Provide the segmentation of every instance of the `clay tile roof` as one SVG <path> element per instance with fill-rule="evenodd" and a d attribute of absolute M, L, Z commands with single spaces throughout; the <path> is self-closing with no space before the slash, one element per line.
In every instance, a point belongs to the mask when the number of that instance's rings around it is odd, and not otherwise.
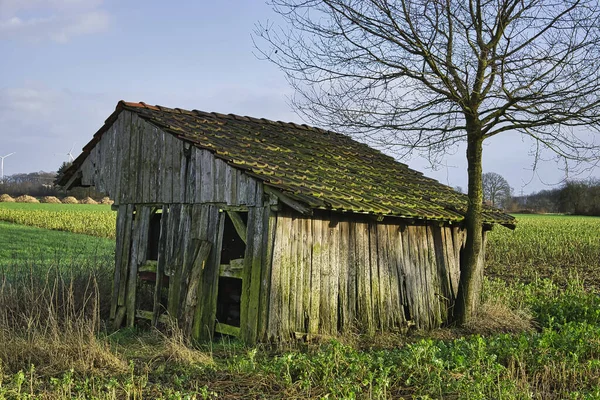
<path fill-rule="evenodd" d="M 122 110 L 133 112 L 143 119 L 200 148 L 207 149 L 236 168 L 241 169 L 272 187 L 282 190 L 289 196 L 314 208 L 334 209 L 344 211 L 389 215 L 410 218 L 449 221 L 463 220 L 467 205 L 467 197 L 380 152 L 344 135 L 304 125 L 226 114 L 192 111 L 120 101 L 116 110 L 84 150 L 89 148 L 117 117 Z M 515 221 L 513 217 L 495 209 L 487 208 L 484 213 L 484 222 L 514 226 Z"/>

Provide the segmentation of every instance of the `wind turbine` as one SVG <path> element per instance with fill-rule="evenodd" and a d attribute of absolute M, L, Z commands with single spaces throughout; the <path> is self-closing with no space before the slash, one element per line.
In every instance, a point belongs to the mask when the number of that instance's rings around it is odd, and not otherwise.
<path fill-rule="evenodd" d="M 0 177 L 1 175 L 0 182 L 3 183 L 4 183 L 4 159 L 16 153 L 14 152 L 4 156 L 0 156 L 1 161 L 0 164 Z"/>
<path fill-rule="evenodd" d="M 73 148 L 74 150 L 75 142 L 67 154 L 69 157 L 69 162 L 73 162 L 75 158 L 74 157 L 72 154 Z"/>
<path fill-rule="evenodd" d="M 73 150 L 75 146 L 75 143 L 74 143 L 71 148 L 66 154 L 68 157 L 68 162 L 72 163 L 75 159 L 75 158 L 72 153 Z M 61 153 L 56 153 L 53 155 L 61 155 Z"/>

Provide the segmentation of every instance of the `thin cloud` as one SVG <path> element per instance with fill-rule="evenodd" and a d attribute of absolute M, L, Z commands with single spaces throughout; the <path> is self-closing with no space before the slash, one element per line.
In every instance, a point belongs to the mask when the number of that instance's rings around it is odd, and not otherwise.
<path fill-rule="evenodd" d="M 8 0 L 0 4 L 0 40 L 11 38 L 35 42 L 50 40 L 61 43 L 67 42 L 73 37 L 98 33 L 107 30 L 110 25 L 110 16 L 107 11 L 102 9 L 102 2 L 97 0 L 32 0 L 20 1 Z"/>

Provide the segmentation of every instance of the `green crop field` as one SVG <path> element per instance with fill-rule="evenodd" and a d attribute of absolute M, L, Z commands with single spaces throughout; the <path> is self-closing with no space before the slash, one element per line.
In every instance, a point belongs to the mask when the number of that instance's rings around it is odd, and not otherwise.
<path fill-rule="evenodd" d="M 0 221 L 8 222 L 54 230 L 77 233 L 106 238 L 115 238 L 116 220 L 116 214 L 108 205 L 58 204 L 38 204 L 16 203 L 0 203 Z"/>
<path fill-rule="evenodd" d="M 194 347 L 184 341 L 175 326 L 162 332 L 139 329 L 110 332 L 105 326 L 111 274 L 114 240 L 5 223 L 0 223 L 0 399 L 59 398 L 133 399 L 140 398 L 189 399 L 236 398 L 395 399 L 399 398 L 506 399 L 600 399 L 600 285 L 596 276 L 600 267 L 600 218 L 520 215 L 516 231 L 497 226 L 489 235 L 486 262 L 486 279 L 482 312 L 475 323 L 461 329 L 450 327 L 431 332 L 415 332 L 364 337 L 349 335 L 333 340 L 325 338 L 309 343 L 251 347 L 224 337 L 211 344 Z M 72 222 L 84 214 L 91 233 L 105 228 L 94 227 L 93 213 L 113 218 L 112 233 L 114 237 L 114 213 L 91 206 L 60 206 L 65 212 L 46 205 L 0 205 L 0 211 L 19 212 L 30 225 L 52 225 L 49 213 L 60 212 L 63 220 Z"/>
<path fill-rule="evenodd" d="M 488 235 L 487 258 L 487 274 L 511 280 L 531 281 L 537 277 L 552 278 L 556 280 L 563 281 L 577 275 L 586 282 L 600 288 L 600 217 L 588 217 L 553 215 L 516 215 L 518 222 L 517 227 L 514 231 L 498 226 Z"/>

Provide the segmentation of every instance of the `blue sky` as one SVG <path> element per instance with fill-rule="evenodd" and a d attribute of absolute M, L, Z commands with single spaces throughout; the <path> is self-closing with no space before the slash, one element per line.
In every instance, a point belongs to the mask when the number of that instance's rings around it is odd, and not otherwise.
<path fill-rule="evenodd" d="M 5 174 L 57 169 L 73 145 L 75 157 L 113 110 L 120 99 L 174 107 L 231 113 L 287 121 L 303 122 L 289 107 L 287 99 L 292 93 L 283 75 L 275 66 L 254 57 L 251 34 L 257 21 L 277 20 L 269 6 L 258 0 L 181 1 L 23 0 L 0 0 L 0 153 L 17 153 L 5 160 Z M 526 193 L 548 188 L 547 184 L 559 182 L 565 175 L 553 162 L 544 163 L 532 174 L 531 144 L 515 133 L 491 139 L 484 149 L 484 172 L 493 171 L 505 176 L 517 194 L 522 190 Z M 402 161 L 447 185 L 466 187 L 466 166 L 464 149 L 460 148 L 438 170 L 429 170 L 427 162 L 417 157 Z M 600 176 L 597 170 L 591 176 Z"/>

